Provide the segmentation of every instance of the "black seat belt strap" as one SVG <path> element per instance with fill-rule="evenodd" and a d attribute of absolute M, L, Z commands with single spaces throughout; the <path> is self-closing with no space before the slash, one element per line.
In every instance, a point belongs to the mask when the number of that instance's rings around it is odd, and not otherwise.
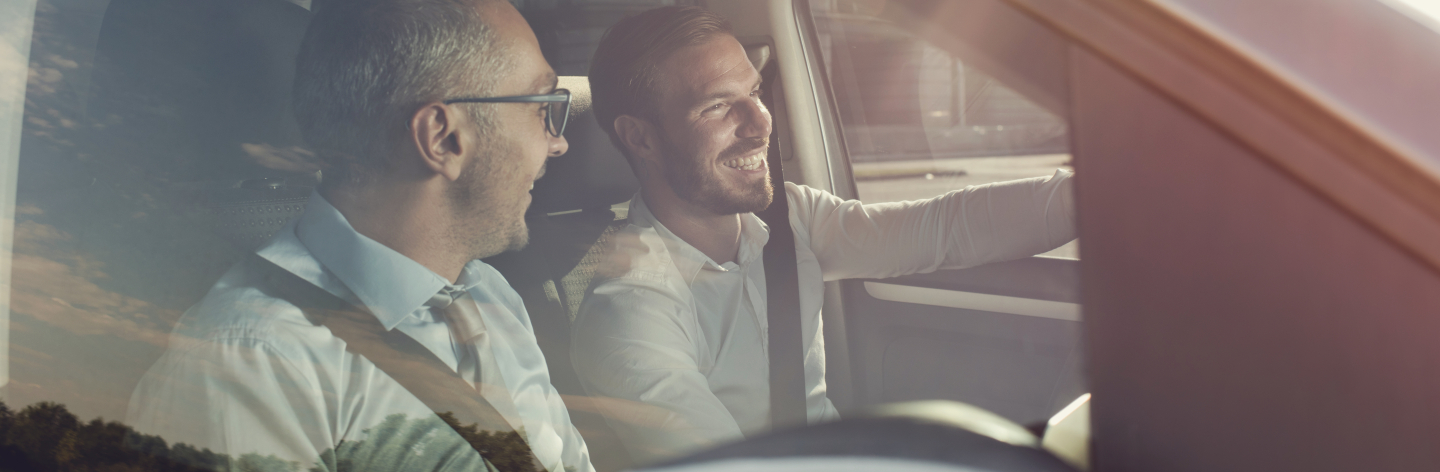
<path fill-rule="evenodd" d="M 771 428 L 807 425 L 805 377 L 797 260 L 794 233 L 789 220 L 788 194 L 785 190 L 780 154 L 776 141 L 772 140 L 767 159 L 771 180 L 775 188 L 775 195 L 770 206 L 757 214 L 769 227 L 769 238 L 763 252 L 766 282 L 769 370 L 771 409 Z"/>
<path fill-rule="evenodd" d="M 473 385 L 462 378 L 431 351 L 412 338 L 396 330 L 386 330 L 372 313 L 333 294 L 252 252 L 248 262 L 265 274 L 266 282 L 278 297 L 297 306 L 311 319 L 317 321 L 346 343 L 346 350 L 364 357 L 408 391 L 443 419 L 445 414 L 453 415 L 455 422 L 447 421 L 462 437 L 469 439 L 474 432 L 490 432 L 491 437 L 518 436 L 524 443 L 524 438 Z M 522 472 L 544 471 L 543 466 L 526 444 L 524 454 L 528 455 L 528 461 L 491 460 L 486 445 L 471 442 L 472 447 L 502 472 Z M 504 466 L 509 463 L 533 464 L 532 468 Z"/>

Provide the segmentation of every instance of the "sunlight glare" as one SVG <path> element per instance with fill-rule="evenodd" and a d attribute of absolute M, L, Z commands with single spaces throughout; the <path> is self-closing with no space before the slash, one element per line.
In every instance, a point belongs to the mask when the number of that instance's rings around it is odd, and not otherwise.
<path fill-rule="evenodd" d="M 1434 29 L 1440 30 L 1440 0 L 1383 0 L 1384 2 L 1420 22 Z"/>

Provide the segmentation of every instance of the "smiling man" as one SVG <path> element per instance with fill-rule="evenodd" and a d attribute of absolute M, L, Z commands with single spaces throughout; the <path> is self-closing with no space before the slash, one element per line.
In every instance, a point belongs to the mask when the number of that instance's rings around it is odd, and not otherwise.
<path fill-rule="evenodd" d="M 595 116 L 627 158 L 642 187 L 629 209 L 630 224 L 618 233 L 611 264 L 587 294 L 573 328 L 573 365 L 590 394 L 647 403 L 661 413 L 636 416 L 634 412 L 611 411 L 612 423 L 637 461 L 648 462 L 766 430 L 769 425 L 766 282 L 762 254 L 770 229 L 752 213 L 767 208 L 775 196 L 766 160 L 772 118 L 760 99 L 761 79 L 725 20 L 700 8 L 664 7 L 619 22 L 601 39 L 590 74 Z M 811 423 L 839 418 L 826 396 L 824 349 L 820 319 L 824 281 L 860 277 L 885 277 L 977 265 L 1046 252 L 1075 238 L 1069 172 L 1060 171 L 1054 176 L 971 187 L 924 201 L 865 205 L 804 186 L 784 183 L 798 261 L 807 415 Z"/>
<path fill-rule="evenodd" d="M 554 387 L 521 299 L 496 270 L 478 259 L 526 245 L 529 190 L 544 171 L 545 161 L 568 150 L 562 129 L 569 102 L 525 20 L 508 2 L 494 0 L 351 0 L 327 3 L 315 15 L 299 51 L 293 105 L 306 141 L 325 162 L 324 180 L 300 217 L 283 228 L 251 258 L 236 265 L 179 321 L 166 353 L 146 374 L 133 394 L 127 420 L 139 432 L 225 455 L 219 464 L 198 464 L 233 470 L 485 470 L 485 460 L 505 470 L 592 471 L 587 451 Z M 464 428 L 467 423 L 502 435 L 486 437 Z"/>

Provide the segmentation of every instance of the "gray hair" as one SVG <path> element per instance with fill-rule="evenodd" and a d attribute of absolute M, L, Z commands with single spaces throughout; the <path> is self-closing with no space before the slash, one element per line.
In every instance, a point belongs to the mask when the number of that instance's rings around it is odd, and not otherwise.
<path fill-rule="evenodd" d="M 411 115 L 424 103 L 463 96 L 488 96 L 511 66 L 500 40 L 476 8 L 485 0 L 349 0 L 323 3 L 312 20 L 298 54 L 292 103 L 302 134 L 324 163 L 327 181 L 364 182 L 386 166 L 388 157 L 407 138 L 406 125 Z M 489 104 L 465 105 L 486 134 L 494 128 Z"/>

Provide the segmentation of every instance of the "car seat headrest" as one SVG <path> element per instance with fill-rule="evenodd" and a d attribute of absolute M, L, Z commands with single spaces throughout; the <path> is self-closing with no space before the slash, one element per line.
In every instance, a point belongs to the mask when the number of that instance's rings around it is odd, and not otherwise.
<path fill-rule="evenodd" d="M 624 156 L 612 144 L 607 133 L 601 129 L 591 113 L 589 84 L 586 77 L 563 76 L 558 87 L 571 89 L 572 97 L 571 112 L 565 134 L 569 147 L 567 153 L 548 162 L 545 176 L 535 183 L 530 213 L 552 213 L 579 210 L 605 208 L 629 200 L 637 191 L 639 186 Z"/>

